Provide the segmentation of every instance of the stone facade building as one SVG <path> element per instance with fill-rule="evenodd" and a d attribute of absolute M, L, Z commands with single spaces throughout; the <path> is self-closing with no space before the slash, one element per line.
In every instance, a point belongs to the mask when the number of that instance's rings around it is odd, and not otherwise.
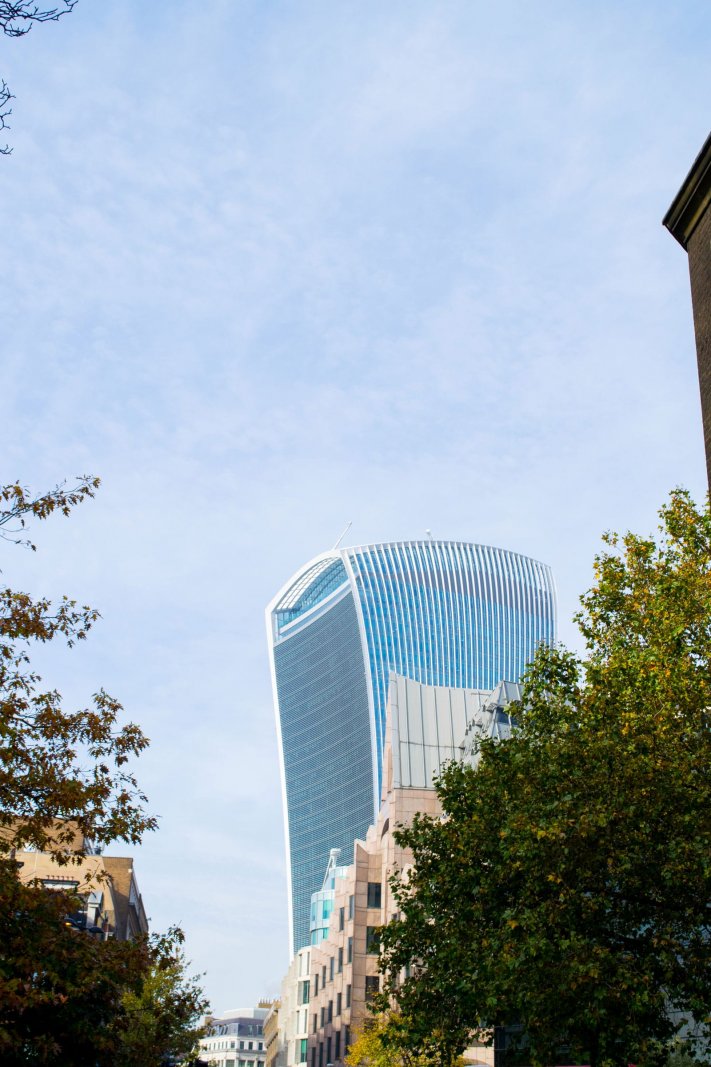
<path fill-rule="evenodd" d="M 235 1009 L 218 1016 L 211 1017 L 208 1022 L 209 1030 L 205 1037 L 200 1040 L 200 1059 L 216 1067 L 266 1067 L 266 1052 L 264 1036 L 264 1023 L 272 1004 L 266 1004 L 253 1009 Z"/>
<path fill-rule="evenodd" d="M 663 221 L 665 225 L 688 254 L 704 435 L 708 479 L 711 488 L 711 138 L 710 134 Z"/>
<path fill-rule="evenodd" d="M 519 695 L 518 687 L 497 687 L 495 692 L 428 686 L 391 674 L 384 753 L 382 802 L 375 824 L 370 827 L 364 840 L 355 841 L 354 861 L 345 878 L 337 880 L 328 936 L 319 944 L 312 946 L 309 1016 L 308 1067 L 326 1067 L 343 1064 L 346 1050 L 366 1019 L 368 1001 L 379 988 L 376 929 L 390 920 L 397 909 L 388 883 L 391 873 L 405 870 L 412 861 L 411 854 L 395 843 L 394 830 L 400 825 L 408 825 L 418 812 L 437 816 L 441 811 L 432 780 L 444 762 L 464 756 L 465 738 L 471 742 L 473 722 L 480 734 L 497 735 L 505 701 Z M 468 1050 L 465 1059 L 472 1064 L 493 1065 L 493 1050 L 477 1046 Z"/>
<path fill-rule="evenodd" d="M 148 932 L 148 922 L 133 866 L 133 859 L 129 857 L 108 857 L 94 849 L 77 829 L 72 839 L 66 842 L 67 854 L 85 852 L 82 858 L 60 865 L 52 852 L 33 849 L 15 849 L 13 854 L 18 866 L 18 875 L 25 884 L 38 884 L 49 890 L 59 890 L 75 894 L 77 899 L 76 911 L 68 918 L 76 927 L 100 939 L 130 940 Z"/>

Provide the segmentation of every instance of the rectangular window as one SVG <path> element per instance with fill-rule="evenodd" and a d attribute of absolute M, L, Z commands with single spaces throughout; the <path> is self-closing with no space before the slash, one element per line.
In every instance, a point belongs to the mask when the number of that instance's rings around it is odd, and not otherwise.
<path fill-rule="evenodd" d="M 332 1023 L 333 1019 L 333 1002 L 331 999 L 328 1004 L 327 1013 L 327 1023 Z M 329 1061 L 330 1063 L 330 1056 Z"/>
<path fill-rule="evenodd" d="M 334 957 L 331 957 L 329 964 L 329 973 L 330 981 L 332 982 L 334 978 L 334 970 L 335 962 Z"/>
<path fill-rule="evenodd" d="M 343 1030 L 343 1047 L 344 1055 L 346 1054 L 350 1043 L 349 1039 L 350 1037 L 349 1028 L 350 1027 L 346 1025 Z"/>
<path fill-rule="evenodd" d="M 311 1060 L 311 1067 L 316 1067 L 316 1057 L 317 1051 L 315 1045 L 312 1049 Z"/>
<path fill-rule="evenodd" d="M 335 1060 L 339 1060 L 340 1056 L 340 1041 L 341 1035 L 339 1030 L 335 1034 L 335 1048 L 334 1052 Z"/>
<path fill-rule="evenodd" d="M 332 1040 L 330 1036 L 327 1038 L 326 1049 L 327 1049 L 326 1056 L 326 1061 L 328 1065 L 332 1063 L 331 1053 L 332 1047 Z"/>
<path fill-rule="evenodd" d="M 370 908 L 381 908 L 381 883 L 369 882 L 367 892 L 367 906 Z"/>
<path fill-rule="evenodd" d="M 338 926 L 339 931 L 344 931 L 345 908 L 340 906 L 339 913 L 339 928 Z"/>
<path fill-rule="evenodd" d="M 379 928 L 371 926 L 367 926 L 366 929 L 366 953 L 371 954 L 377 954 L 379 945 Z"/>
<path fill-rule="evenodd" d="M 338 973 L 341 973 L 343 969 L 343 957 L 344 955 L 342 946 L 338 948 Z"/>
<path fill-rule="evenodd" d="M 365 996 L 366 1002 L 370 1002 L 375 995 L 379 992 L 379 976 L 366 976 L 365 981 Z"/>
<path fill-rule="evenodd" d="M 347 943 L 347 962 L 352 964 L 353 956 L 353 936 L 349 936 Z"/>
<path fill-rule="evenodd" d="M 336 1016 L 340 1016 L 342 1009 L 342 993 L 338 991 L 336 999 Z"/>
<path fill-rule="evenodd" d="M 319 1042 L 319 1067 L 323 1067 L 323 1053 L 324 1049 L 323 1042 Z"/>
<path fill-rule="evenodd" d="M 322 988 L 324 988 L 326 984 L 326 976 L 327 970 L 326 965 L 322 965 Z"/>
<path fill-rule="evenodd" d="M 346 1008 L 351 1008 L 351 984 L 346 985 Z"/>
<path fill-rule="evenodd" d="M 348 912 L 348 917 L 351 921 L 354 917 L 354 895 L 350 895 L 349 897 Z"/>
<path fill-rule="evenodd" d="M 319 991 L 319 976 L 320 975 L 316 974 L 314 980 L 314 996 L 317 996 Z"/>
<path fill-rule="evenodd" d="M 321 1028 L 323 1028 L 325 1024 L 325 1014 L 326 1010 L 325 1006 L 322 1006 L 320 1010 L 320 1024 Z"/>
<path fill-rule="evenodd" d="M 310 983 L 308 979 L 300 982 L 301 988 L 301 995 L 299 1003 L 302 1005 L 309 1003 Z"/>
<path fill-rule="evenodd" d="M 300 1063 L 305 1063 L 307 1060 L 307 1053 L 308 1039 L 303 1037 L 300 1041 Z"/>
<path fill-rule="evenodd" d="M 315 1012 L 313 1015 L 313 1033 L 316 1033 L 318 1027 L 317 1026 L 317 1015 Z"/>

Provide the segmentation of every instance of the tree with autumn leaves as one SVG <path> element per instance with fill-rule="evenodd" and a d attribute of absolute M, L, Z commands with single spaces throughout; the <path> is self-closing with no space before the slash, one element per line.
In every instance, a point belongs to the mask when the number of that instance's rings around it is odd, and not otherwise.
<path fill-rule="evenodd" d="M 6 587 L 0 589 L 0 1061 L 3 1065 L 61 1063 L 67 1067 L 157 1066 L 166 1052 L 190 1052 L 199 1034 L 199 1017 L 208 1007 L 197 979 L 187 977 L 180 929 L 131 942 L 99 941 L 72 928 L 65 918 L 78 907 L 71 894 L 50 892 L 19 880 L 16 850 L 31 848 L 47 852 L 67 867 L 84 858 L 87 840 L 98 846 L 120 839 L 134 844 L 156 826 L 129 763 L 149 744 L 138 725 L 123 722 L 123 709 L 117 700 L 101 689 L 85 708 L 67 710 L 58 691 L 44 686 L 31 664 L 34 645 L 63 640 L 69 647 L 86 638 L 99 613 L 64 597 L 58 604 Z M 59 486 L 46 494 L 34 495 L 17 483 L 0 488 L 0 540 L 35 549 L 27 534 L 32 523 L 70 512 L 96 493 L 98 478 L 80 478 L 73 487 Z"/>
<path fill-rule="evenodd" d="M 437 782 L 444 818 L 420 816 L 396 835 L 399 843 L 413 851 L 414 867 L 393 880 L 400 916 L 383 929 L 381 965 L 386 979 L 380 1010 L 397 1010 L 397 1038 L 416 1051 L 440 1034 L 431 1063 L 450 1064 L 475 1036 L 486 1039 L 496 1026 L 519 1038 L 520 1051 L 510 1051 L 511 1063 L 659 1064 L 675 1046 L 708 1058 L 711 1009 L 711 513 L 695 508 L 687 493 L 677 490 L 661 512 L 660 538 L 607 535 L 605 551 L 595 560 L 595 583 L 576 618 L 587 649 L 582 658 L 560 647 L 540 649 L 525 676 L 522 701 L 515 713 L 520 726 L 510 741 L 484 743 L 477 768 L 451 763 Z"/>

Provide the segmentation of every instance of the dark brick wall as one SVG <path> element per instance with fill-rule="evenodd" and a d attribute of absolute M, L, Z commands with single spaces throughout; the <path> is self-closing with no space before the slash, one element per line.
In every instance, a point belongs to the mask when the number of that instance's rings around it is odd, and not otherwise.
<path fill-rule="evenodd" d="M 706 209 L 702 218 L 696 227 L 688 243 L 689 265 L 701 396 L 707 472 L 711 489 L 711 206 Z"/>

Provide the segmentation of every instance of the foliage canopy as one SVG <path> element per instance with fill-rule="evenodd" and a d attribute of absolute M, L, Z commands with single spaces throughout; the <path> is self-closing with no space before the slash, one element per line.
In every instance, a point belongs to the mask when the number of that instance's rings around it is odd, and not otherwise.
<path fill-rule="evenodd" d="M 655 1063 L 662 1059 L 685 1018 L 696 1020 L 696 1035 L 682 1034 L 698 1052 L 708 1045 L 711 998 L 711 527 L 710 510 L 697 510 L 686 492 L 675 491 L 661 513 L 660 539 L 607 534 L 605 551 L 595 560 L 595 583 L 576 618 L 587 647 L 584 659 L 560 648 L 540 648 L 526 675 L 517 731 L 510 741 L 484 744 L 478 768 L 450 764 L 437 783 L 445 818 L 420 817 L 396 836 L 414 854 L 414 868 L 393 881 L 401 916 L 382 933 L 386 991 L 409 1022 L 413 1047 L 433 1032 L 446 1033 L 448 1046 L 462 1049 L 477 1028 L 518 1023 L 527 1036 L 525 1058 L 533 1064 L 555 1063 L 560 1053 L 592 1064 Z"/>
<path fill-rule="evenodd" d="M 70 647 L 86 637 L 99 613 L 64 597 L 58 605 L 6 587 L 0 589 L 0 1060 L 5 1066 L 61 1063 L 67 1067 L 143 1067 L 158 1067 L 165 1055 L 192 1051 L 196 1040 L 198 1017 L 207 1007 L 198 979 L 187 977 L 181 929 L 131 942 L 102 941 L 74 929 L 66 920 L 80 904 L 76 896 L 21 883 L 15 850 L 28 848 L 50 853 L 60 865 L 83 859 L 88 841 L 101 845 L 117 839 L 135 842 L 156 826 L 127 762 L 149 743 L 136 724 L 120 725 L 121 705 L 101 689 L 87 709 L 65 710 L 59 692 L 44 688 L 30 661 L 32 648 L 59 638 Z M 27 537 L 29 523 L 57 514 L 69 515 L 74 507 L 95 494 L 99 479 L 83 477 L 70 488 L 62 486 L 35 497 L 17 482 L 0 488 L 0 540 L 35 548 Z"/>

